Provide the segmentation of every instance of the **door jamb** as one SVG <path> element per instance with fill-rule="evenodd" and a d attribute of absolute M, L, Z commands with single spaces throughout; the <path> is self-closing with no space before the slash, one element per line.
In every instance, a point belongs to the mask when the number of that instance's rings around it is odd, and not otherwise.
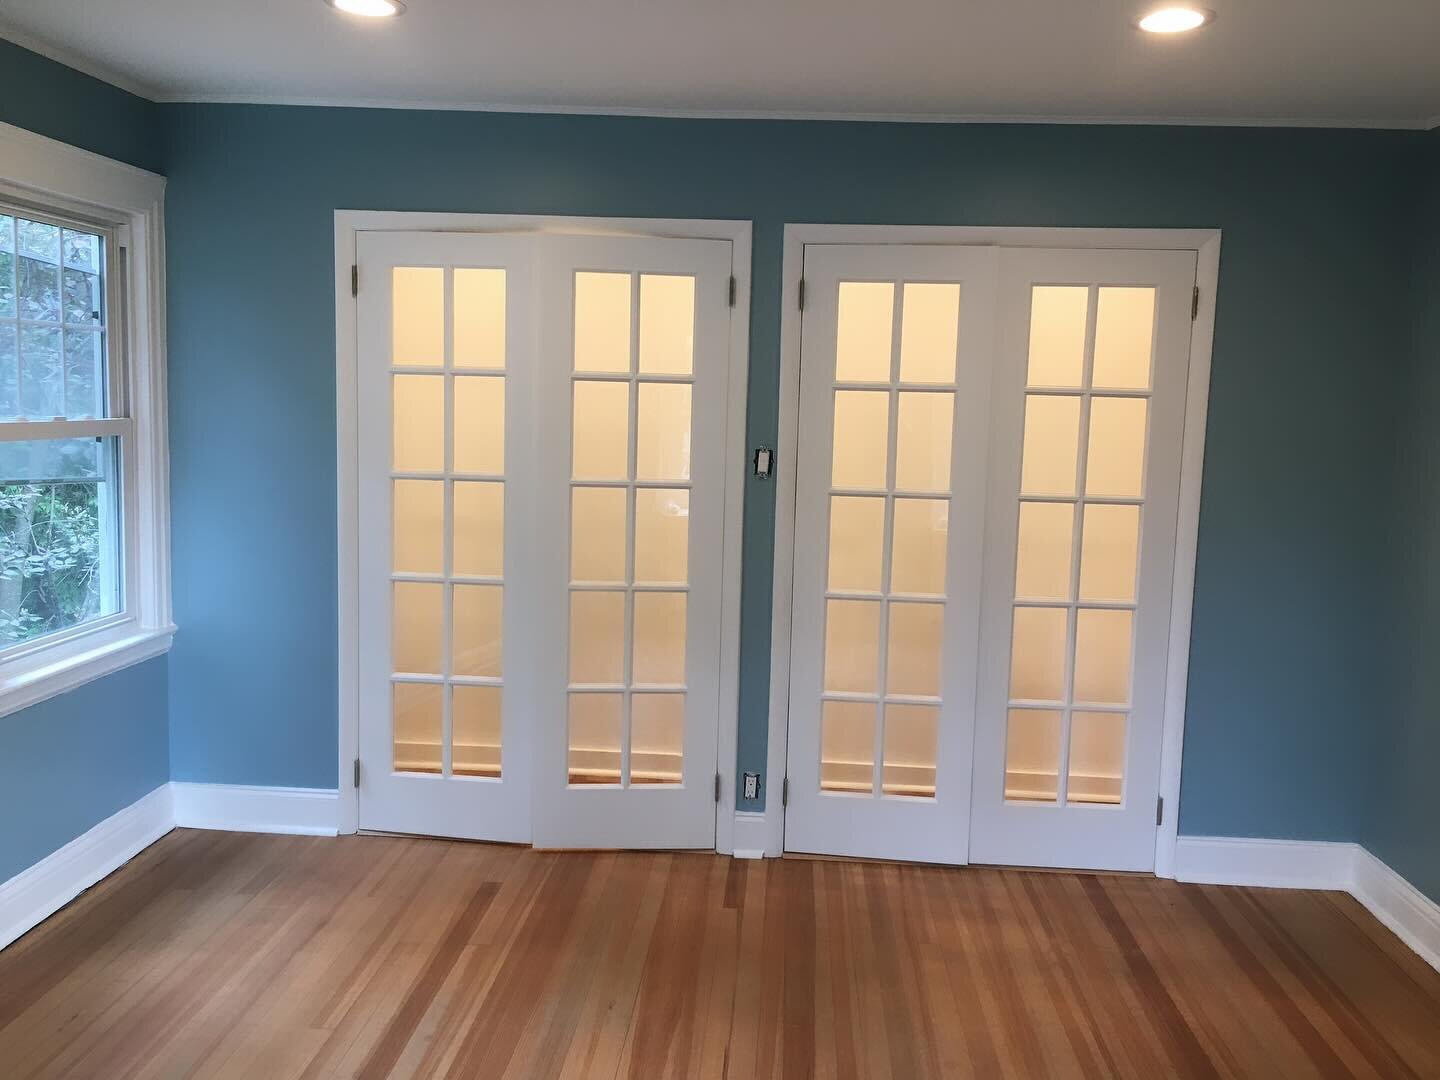
<path fill-rule="evenodd" d="M 784 808 L 778 794 L 786 772 L 790 678 L 790 647 L 800 386 L 801 312 L 799 302 L 806 244 L 920 244 L 1095 249 L 1194 251 L 1197 255 L 1198 308 L 1192 322 L 1172 593 L 1159 788 L 1165 811 L 1156 833 L 1155 876 L 1174 878 L 1196 556 L 1221 240 L 1219 229 L 1161 229 L 785 224 L 783 244 L 779 408 L 776 454 L 776 487 L 767 770 L 771 790 L 764 813 L 765 855 L 777 858 L 784 850 Z"/>
<path fill-rule="evenodd" d="M 749 370 L 752 224 L 749 220 L 640 218 L 343 210 L 334 213 L 336 365 L 338 684 L 338 726 L 339 834 L 357 832 L 358 790 L 351 782 L 353 762 L 358 758 L 358 460 L 358 298 L 351 293 L 351 272 L 357 261 L 358 234 L 362 231 L 524 233 L 725 240 L 731 242 L 735 292 L 730 324 L 729 377 L 726 406 L 726 453 L 720 683 L 717 732 L 717 769 L 721 778 L 721 796 L 715 807 L 715 850 L 728 855 L 733 849 L 738 727 L 741 556 L 746 475 L 745 428 Z"/>

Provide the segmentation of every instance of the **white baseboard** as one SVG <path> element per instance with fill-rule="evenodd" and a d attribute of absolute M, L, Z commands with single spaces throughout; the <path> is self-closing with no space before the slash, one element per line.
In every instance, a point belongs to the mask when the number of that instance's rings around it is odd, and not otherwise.
<path fill-rule="evenodd" d="M 0 948 L 4 948 L 174 828 L 170 786 L 165 784 L 91 828 L 85 833 L 0 885 Z"/>
<path fill-rule="evenodd" d="M 172 782 L 175 822 L 178 827 L 229 831 L 333 836 L 338 832 L 339 799 L 338 790 Z"/>
<path fill-rule="evenodd" d="M 1331 890 L 1348 892 L 1423 959 L 1440 971 L 1440 907 L 1360 844 L 1279 840 L 1180 836 L 1176 846 L 1176 879 L 1186 882 L 1243 886 Z"/>
<path fill-rule="evenodd" d="M 747 859 L 760 859 L 766 857 L 767 835 L 766 813 L 762 812 L 748 811 L 736 811 L 734 816 L 733 857 Z"/>

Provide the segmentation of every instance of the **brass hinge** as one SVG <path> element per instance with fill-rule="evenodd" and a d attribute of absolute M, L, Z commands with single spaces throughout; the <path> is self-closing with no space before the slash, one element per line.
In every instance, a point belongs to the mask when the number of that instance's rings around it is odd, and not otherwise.
<path fill-rule="evenodd" d="M 729 279 L 728 288 L 728 305 L 732 308 L 736 306 L 737 296 L 737 282 L 736 277 L 732 275 Z"/>
<path fill-rule="evenodd" d="M 1155 823 L 1158 828 L 1161 825 L 1163 821 L 1164 802 L 1163 795 L 1157 798 L 1156 822 Z"/>
<path fill-rule="evenodd" d="M 1198 285 L 1193 287 L 1192 296 L 1192 305 L 1191 316 L 1193 322 L 1198 316 L 1200 301 L 1200 290 Z"/>
<path fill-rule="evenodd" d="M 718 804 L 721 798 L 721 774 L 717 772 L 714 779 L 714 801 Z"/>
<path fill-rule="evenodd" d="M 788 792 L 789 784 L 788 775 L 782 779 L 782 807 L 788 806 Z"/>
<path fill-rule="evenodd" d="M 805 300 L 806 286 L 805 279 L 802 277 L 799 282 L 798 287 L 798 309 L 803 312 L 805 305 Z"/>
<path fill-rule="evenodd" d="M 356 789 L 360 786 L 361 766 L 360 760 L 357 757 L 353 762 L 353 785 Z"/>
<path fill-rule="evenodd" d="M 358 297 L 358 264 L 352 264 L 350 277 L 352 297 Z"/>

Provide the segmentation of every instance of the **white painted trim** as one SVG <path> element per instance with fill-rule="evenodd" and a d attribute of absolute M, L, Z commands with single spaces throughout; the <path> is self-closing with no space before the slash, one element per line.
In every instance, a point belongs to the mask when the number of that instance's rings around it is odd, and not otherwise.
<path fill-rule="evenodd" d="M 173 630 L 170 566 L 169 470 L 166 353 L 164 177 L 7 124 L 0 125 L 0 196 L 26 201 L 104 224 L 127 255 L 126 308 L 112 324 L 112 349 L 123 367 L 132 429 L 120 467 L 127 609 L 114 625 L 60 639 L 51 647 L 37 648 L 0 666 L 0 716 L 167 650 Z M 118 261 L 111 269 L 113 280 L 120 281 Z"/>
<path fill-rule="evenodd" d="M 736 811 L 733 816 L 733 857 L 741 859 L 761 859 L 767 856 L 768 835 L 766 814 L 762 812 L 746 811 Z"/>
<path fill-rule="evenodd" d="M 774 790 L 767 796 L 768 854 L 777 857 L 783 850 L 783 810 L 774 799 L 785 774 L 790 670 L 790 646 L 797 448 L 798 444 L 801 314 L 797 302 L 806 244 L 950 244 L 1053 248 L 1196 251 L 1200 306 L 1192 327 L 1178 516 L 1160 786 L 1167 810 L 1156 839 L 1156 875 L 1174 877 L 1185 707 L 1200 498 L 1218 280 L 1221 233 L 1213 229 L 1160 229 L 814 224 L 787 224 L 784 229 L 778 437 L 776 451 L 776 490 L 767 781 Z"/>
<path fill-rule="evenodd" d="M 730 380 L 727 409 L 721 680 L 717 740 L 717 767 L 722 779 L 722 798 L 716 807 L 716 851 L 731 851 L 738 734 L 739 646 L 744 493 L 748 475 L 744 442 L 749 365 L 749 318 L 752 266 L 752 224 L 749 220 L 597 217 L 549 215 L 344 210 L 335 210 L 335 255 L 338 607 L 339 629 L 339 728 L 337 773 L 340 784 L 336 828 L 343 834 L 357 831 L 358 795 L 349 780 L 358 749 L 359 642 L 357 637 L 359 464 L 357 299 L 350 292 L 350 268 L 357 263 L 357 233 L 389 231 L 497 232 L 728 240 L 732 245 L 732 271 L 736 280 L 736 303 L 731 316 Z"/>
<path fill-rule="evenodd" d="M 102 821 L 77 838 L 0 885 L 0 950 L 5 947 L 169 832 L 174 826 L 170 786 L 164 783 L 150 793 Z"/>
<path fill-rule="evenodd" d="M 340 797 L 335 789 L 322 789 L 172 782 L 174 823 L 177 827 L 244 832 L 336 836 Z"/>
<path fill-rule="evenodd" d="M 1440 905 L 1423 894 L 1392 868 L 1366 849 L 1357 847 L 1353 867 L 1353 880 L 1349 888 L 1353 896 L 1382 923 L 1431 966 L 1440 971 Z"/>

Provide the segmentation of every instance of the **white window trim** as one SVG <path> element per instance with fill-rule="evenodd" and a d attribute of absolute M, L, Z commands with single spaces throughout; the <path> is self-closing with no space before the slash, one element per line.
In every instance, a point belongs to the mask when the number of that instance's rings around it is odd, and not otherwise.
<path fill-rule="evenodd" d="M 0 199 L 31 203 L 113 225 L 127 254 L 127 305 L 117 324 L 123 339 L 124 370 L 132 434 L 121 470 L 125 489 L 122 528 L 127 574 L 124 612 L 27 649 L 0 664 L 0 716 L 8 715 L 97 678 L 167 651 L 174 632 L 171 603 L 165 348 L 164 177 L 7 124 L 0 125 Z"/>

